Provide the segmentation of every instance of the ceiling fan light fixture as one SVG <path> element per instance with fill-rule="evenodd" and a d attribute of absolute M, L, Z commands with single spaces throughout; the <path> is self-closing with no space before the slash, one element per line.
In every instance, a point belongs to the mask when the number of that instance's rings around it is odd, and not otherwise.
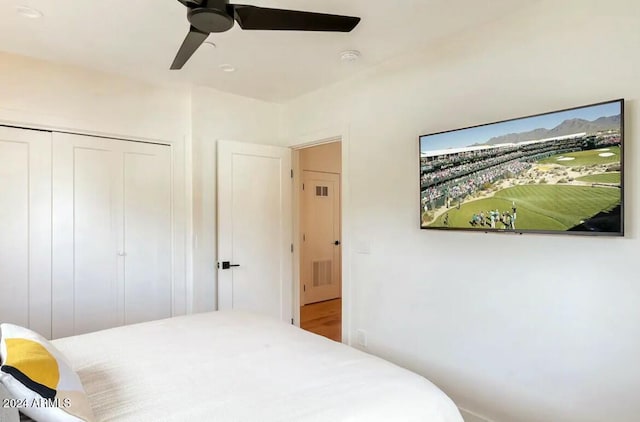
<path fill-rule="evenodd" d="M 41 18 L 45 15 L 39 10 L 25 5 L 21 5 L 16 7 L 16 12 L 20 15 L 27 18 L 36 19 Z"/>
<path fill-rule="evenodd" d="M 356 50 L 346 50 L 340 53 L 340 59 L 344 62 L 354 62 L 360 59 L 361 55 L 360 51 Z"/>

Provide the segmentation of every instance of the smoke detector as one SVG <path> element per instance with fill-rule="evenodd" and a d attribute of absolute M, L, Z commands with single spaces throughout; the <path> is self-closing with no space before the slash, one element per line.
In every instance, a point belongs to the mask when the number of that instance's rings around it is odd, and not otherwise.
<path fill-rule="evenodd" d="M 344 62 L 353 62 L 358 60 L 361 56 L 361 55 L 360 51 L 356 50 L 346 50 L 340 53 L 340 59 Z"/>

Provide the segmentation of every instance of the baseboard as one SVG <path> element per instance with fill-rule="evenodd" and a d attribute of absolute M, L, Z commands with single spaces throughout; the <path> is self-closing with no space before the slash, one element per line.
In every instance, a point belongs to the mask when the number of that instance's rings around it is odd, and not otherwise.
<path fill-rule="evenodd" d="M 494 422 L 490 420 L 480 416 L 472 412 L 462 408 L 459 408 L 461 414 L 464 420 L 464 422 Z"/>

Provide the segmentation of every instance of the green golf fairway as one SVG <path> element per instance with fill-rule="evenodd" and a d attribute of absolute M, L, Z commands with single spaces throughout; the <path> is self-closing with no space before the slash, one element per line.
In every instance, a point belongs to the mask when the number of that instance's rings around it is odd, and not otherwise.
<path fill-rule="evenodd" d="M 448 228 L 474 228 L 470 223 L 474 214 L 479 214 L 482 210 L 487 217 L 490 210 L 512 213 L 512 206 L 514 202 L 517 209 L 515 225 L 515 230 L 526 230 L 565 231 L 579 224 L 583 221 L 603 211 L 609 211 L 620 203 L 620 190 L 616 188 L 557 185 L 523 185 L 504 189 L 496 193 L 494 197 L 474 201 L 463 204 L 459 209 L 453 207 L 447 211 L 448 217 Z M 443 227 L 444 213 L 427 227 Z M 497 221 L 495 229 L 503 229 L 504 225 Z M 477 230 L 488 230 L 490 226 L 481 226 Z"/>
<path fill-rule="evenodd" d="M 538 161 L 541 164 L 557 164 L 571 167 L 586 166 L 620 162 L 620 147 L 616 146 L 617 147 L 604 148 L 608 151 L 596 150 L 578 151 L 554 156 Z M 602 154 L 613 154 L 613 155 L 606 157 L 599 156 Z M 560 157 L 569 158 L 574 158 L 571 160 L 561 160 Z"/>
<path fill-rule="evenodd" d="M 577 181 L 580 181 L 592 183 L 602 183 L 615 184 L 620 185 L 621 181 L 621 177 L 620 172 L 607 172 L 609 173 L 604 173 L 592 175 L 585 176 L 576 178 Z"/>

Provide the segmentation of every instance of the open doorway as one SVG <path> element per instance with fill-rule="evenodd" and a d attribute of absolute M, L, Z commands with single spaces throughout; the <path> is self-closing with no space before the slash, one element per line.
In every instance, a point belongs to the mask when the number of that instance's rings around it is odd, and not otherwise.
<path fill-rule="evenodd" d="M 300 327 L 304 329 L 337 341 L 342 339 L 342 275 L 341 190 L 342 167 L 341 162 L 341 142 L 337 141 L 300 149 L 297 158 L 299 175 L 297 186 L 299 233 L 300 252 L 299 257 Z"/>

